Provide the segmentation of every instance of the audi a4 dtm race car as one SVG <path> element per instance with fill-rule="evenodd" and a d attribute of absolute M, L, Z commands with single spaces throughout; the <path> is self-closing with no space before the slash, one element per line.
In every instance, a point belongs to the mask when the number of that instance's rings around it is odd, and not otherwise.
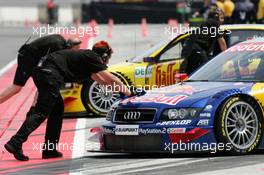
<path fill-rule="evenodd" d="M 119 101 L 112 106 L 106 117 L 107 121 L 102 125 L 101 132 L 101 150 L 108 152 L 162 152 L 197 151 L 224 150 L 239 154 L 244 154 L 260 148 L 264 147 L 263 127 L 264 123 L 263 117 L 264 97 L 264 38 L 250 40 L 233 46 L 224 52 L 220 54 L 203 66 L 185 81 L 174 85 L 148 91 L 145 95 L 132 97 Z"/>
<path fill-rule="evenodd" d="M 182 34 L 169 41 L 162 42 L 151 48 L 142 54 L 123 63 L 109 66 L 108 70 L 121 79 L 128 86 L 132 85 L 136 87 L 144 87 L 146 88 L 155 86 L 156 87 L 172 85 L 176 83 L 174 75 L 178 73 L 180 65 L 183 60 L 181 56 L 182 45 L 189 35 L 187 34 Z M 96 82 L 90 80 L 80 83 L 68 84 L 61 92 L 64 99 L 65 115 L 87 115 L 87 113 L 101 116 L 105 116 L 113 103 L 119 99 L 119 94 L 107 91 Z M 264 29 L 263 25 L 231 25 L 229 26 L 221 26 L 225 31 L 230 30 L 229 35 L 225 36 L 228 46 L 232 46 L 236 43 L 252 38 L 262 36 Z M 219 53 L 217 45 L 215 49 L 215 54 Z"/>

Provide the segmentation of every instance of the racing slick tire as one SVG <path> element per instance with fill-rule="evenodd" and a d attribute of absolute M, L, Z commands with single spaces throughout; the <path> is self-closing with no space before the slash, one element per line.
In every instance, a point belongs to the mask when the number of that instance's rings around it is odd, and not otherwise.
<path fill-rule="evenodd" d="M 236 155 L 240 155 L 247 154 L 253 151 L 258 145 L 260 141 L 262 134 L 262 126 L 263 128 L 262 119 L 262 115 L 261 110 L 258 105 L 255 101 L 249 98 L 235 97 L 231 97 L 221 106 L 219 112 L 218 110 L 218 115 L 215 122 L 215 129 L 219 145 L 220 143 L 225 145 L 226 150 L 219 150 L 222 151 L 230 151 Z"/>
<path fill-rule="evenodd" d="M 106 115 L 110 108 L 113 103 L 117 101 L 120 97 L 119 93 L 116 92 L 106 91 L 104 87 L 101 86 L 96 82 L 90 79 L 83 83 L 83 86 L 81 92 L 81 99 L 84 106 L 86 110 L 92 112 L 94 115 L 99 116 L 106 116 Z M 128 79 L 123 77 L 124 76 L 118 76 L 116 75 L 124 84 L 128 86 L 132 84 L 131 83 Z"/>

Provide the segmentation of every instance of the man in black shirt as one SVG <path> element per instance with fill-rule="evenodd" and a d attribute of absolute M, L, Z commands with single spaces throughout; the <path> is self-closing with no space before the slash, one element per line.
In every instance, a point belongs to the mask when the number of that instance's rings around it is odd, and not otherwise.
<path fill-rule="evenodd" d="M 200 27 L 193 31 L 191 31 L 191 33 L 189 37 L 185 42 L 183 46 L 182 53 L 182 58 L 184 58 L 184 60 L 180 68 L 180 72 L 190 74 L 203 64 L 207 62 L 216 42 L 217 41 L 220 47 L 221 51 L 227 50 L 227 46 L 223 36 L 223 32 L 219 28 L 221 23 L 223 23 L 224 17 L 224 16 L 221 10 L 213 6 L 208 15 L 208 19 L 203 23 L 202 23 Z"/>
<path fill-rule="evenodd" d="M 6 88 L 0 95 L 0 104 L 6 101 L 19 92 L 20 92 L 32 74 L 33 70 L 37 65 L 40 59 L 49 53 L 60 50 L 67 49 L 71 49 L 75 50 L 80 49 L 81 40 L 75 39 L 71 39 L 66 40 L 60 35 L 55 34 L 53 35 L 48 35 L 37 39 L 28 44 L 27 43 L 21 46 L 19 50 L 17 61 L 18 64 L 13 82 L 13 84 Z M 34 106 L 36 102 L 37 94 L 36 92 L 33 104 L 29 111 L 26 116 L 29 116 L 34 110 Z M 52 128 L 54 121 L 48 119 L 47 129 Z M 55 115 L 58 113 L 60 113 L 60 111 L 56 111 L 50 115 Z M 46 137 L 49 137 L 50 132 L 46 132 Z M 58 119 L 57 122 L 61 122 Z M 55 117 L 51 117 L 51 119 L 53 118 Z"/>
<path fill-rule="evenodd" d="M 28 157 L 23 154 L 22 149 L 22 145 L 33 131 L 38 128 L 43 121 L 47 118 L 53 117 L 60 120 L 61 120 L 63 114 L 63 101 L 60 92 L 60 88 L 63 86 L 64 82 L 73 82 L 80 81 L 91 78 L 99 83 L 103 85 L 110 85 L 125 95 L 130 96 L 130 92 L 126 86 L 116 77 L 106 70 L 107 68 L 108 59 L 111 57 L 112 51 L 111 47 L 106 42 L 102 41 L 94 45 L 93 50 L 80 50 L 76 51 L 72 50 L 64 50 L 55 52 L 48 55 L 45 61 L 41 62 L 33 72 L 32 76 L 39 93 L 35 109 L 27 118 L 18 131 L 5 146 L 8 151 L 14 154 L 15 158 L 19 160 L 28 160 Z M 56 149 L 60 136 L 60 132 L 54 133 L 54 130 L 60 131 L 62 123 L 57 122 L 53 119 L 53 130 L 45 131 L 48 132 L 53 133 L 45 137 L 45 145 L 42 154 L 42 158 L 48 158 L 61 157 L 63 154 Z M 62 111 L 61 114 L 56 116 L 50 115 L 55 112 L 58 114 L 56 111 Z M 19 146 L 20 150 L 16 150 Z"/>
<path fill-rule="evenodd" d="M 66 40 L 60 35 L 55 34 L 53 35 L 48 35 L 37 39 L 28 44 L 27 43 L 21 46 L 21 47 L 18 52 L 17 62 L 18 64 L 13 82 L 13 84 L 4 90 L 0 95 L 0 104 L 6 101 L 19 92 L 20 92 L 30 77 L 34 68 L 35 68 L 38 63 L 40 59 L 49 53 L 51 53 L 55 51 L 66 49 L 80 49 L 80 47 L 81 41 L 77 39 L 70 39 Z"/>

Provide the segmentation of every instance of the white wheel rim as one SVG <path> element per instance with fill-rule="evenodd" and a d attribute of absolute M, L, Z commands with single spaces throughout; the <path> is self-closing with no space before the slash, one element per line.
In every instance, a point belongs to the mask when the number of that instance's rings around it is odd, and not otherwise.
<path fill-rule="evenodd" d="M 96 82 L 94 82 L 89 89 L 89 99 L 93 108 L 94 108 L 99 112 L 103 113 L 107 113 L 112 105 L 118 100 L 120 96 L 119 93 L 113 93 L 112 91 L 108 90 L 106 92 L 106 88 L 101 86 Z"/>
<path fill-rule="evenodd" d="M 256 140 L 259 127 L 258 122 L 258 118 L 254 109 L 248 103 L 242 102 L 236 102 L 228 109 L 225 120 L 225 130 L 227 134 L 227 136 L 229 140 L 233 146 L 239 149 L 247 149 L 254 144 L 255 140 Z"/>

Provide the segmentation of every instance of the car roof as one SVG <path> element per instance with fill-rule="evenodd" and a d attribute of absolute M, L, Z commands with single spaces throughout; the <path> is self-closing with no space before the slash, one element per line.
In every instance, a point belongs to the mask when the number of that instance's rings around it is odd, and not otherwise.
<path fill-rule="evenodd" d="M 264 30 L 264 25 L 262 24 L 232 24 L 228 25 L 223 25 L 219 26 L 223 29 L 228 30 Z M 188 31 L 189 32 L 194 29 L 191 26 L 185 33 L 181 33 L 176 36 L 165 45 L 167 45 L 176 41 L 178 38 L 179 37 L 186 35 L 188 35 Z M 194 28 L 200 27 L 198 26 L 194 27 L 193 25 Z M 264 41 L 260 41 L 258 42 L 262 42 Z M 252 40 L 249 41 L 252 42 Z M 243 41 L 242 43 L 244 43 Z"/>
<path fill-rule="evenodd" d="M 259 37 L 257 38 L 256 38 L 249 40 L 241 42 L 242 43 L 264 43 L 264 37 Z M 238 43 L 238 45 L 239 45 L 239 44 Z"/>
<path fill-rule="evenodd" d="M 228 25 L 223 25 L 219 26 L 223 29 L 230 30 L 264 30 L 264 25 L 262 24 L 232 24 Z M 178 34 L 178 35 L 171 40 L 172 41 L 176 40 L 180 35 L 184 35 L 198 27 L 200 26 L 194 26 L 192 27 L 191 27 L 183 33 Z"/>
<path fill-rule="evenodd" d="M 264 30 L 264 25 L 262 24 L 231 24 L 229 25 L 221 25 L 221 28 L 233 30 L 245 29 L 254 30 Z"/>

